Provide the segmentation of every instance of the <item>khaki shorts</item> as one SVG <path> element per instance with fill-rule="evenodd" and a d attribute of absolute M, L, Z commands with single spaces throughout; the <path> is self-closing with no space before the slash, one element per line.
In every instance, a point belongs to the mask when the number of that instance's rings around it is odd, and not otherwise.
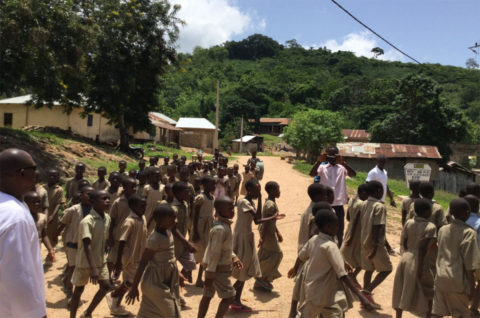
<path fill-rule="evenodd" d="M 74 271 L 72 276 L 71 283 L 75 286 L 85 286 L 89 282 L 90 276 L 90 268 L 80 268 L 76 267 Z M 102 267 L 98 267 L 97 269 L 99 274 L 99 280 L 103 280 L 107 281 L 110 279 L 108 269 L 105 263 Z"/>
<path fill-rule="evenodd" d="M 214 280 L 212 286 L 208 287 L 204 287 L 203 296 L 211 298 L 215 295 L 215 290 L 220 298 L 225 299 L 234 297 L 236 293 L 230 280 L 231 272 L 216 272 Z"/>
<path fill-rule="evenodd" d="M 304 302 L 299 309 L 299 315 L 296 317 L 305 318 L 315 317 L 330 318 L 343 318 L 343 311 L 339 304 L 335 304 L 329 307 L 323 307 L 315 305 L 310 302 Z"/>
<path fill-rule="evenodd" d="M 368 260 L 367 257 L 369 255 L 371 250 L 369 249 L 362 248 L 361 255 L 361 262 L 362 268 L 366 271 L 388 272 L 394 270 L 388 254 L 387 250 L 385 246 L 377 249 L 376 253 L 372 260 Z"/>
<path fill-rule="evenodd" d="M 138 269 L 138 264 L 133 263 L 129 263 L 129 264 L 124 265 L 122 271 L 123 282 L 126 282 L 133 283 L 134 278 L 136 273 L 137 267 Z"/>
<path fill-rule="evenodd" d="M 65 247 L 65 251 L 69 267 L 74 267 L 76 264 L 76 257 L 78 249 L 71 248 L 69 247 Z"/>
<path fill-rule="evenodd" d="M 436 290 L 435 290 L 433 302 L 432 313 L 439 316 L 465 317 L 471 317 L 471 313 L 469 307 L 470 302 L 468 297 L 466 294 L 456 293 L 448 293 Z"/>

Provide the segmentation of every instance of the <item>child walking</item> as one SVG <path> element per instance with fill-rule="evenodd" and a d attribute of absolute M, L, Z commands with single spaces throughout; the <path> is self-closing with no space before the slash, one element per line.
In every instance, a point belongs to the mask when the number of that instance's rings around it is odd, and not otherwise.
<path fill-rule="evenodd" d="M 57 233 L 59 222 L 59 211 L 64 209 L 65 203 L 66 202 L 63 189 L 58 183 L 59 179 L 59 174 L 58 170 L 54 169 L 50 169 L 47 174 L 48 179 L 47 190 L 48 199 L 49 203 L 49 207 L 47 225 L 47 234 L 52 245 L 52 248 L 56 246 L 58 242 L 58 238 Z"/>
<path fill-rule="evenodd" d="M 126 298 L 127 304 L 133 304 L 135 300 L 139 300 L 139 295 L 138 286 L 141 280 L 142 298 L 137 318 L 168 317 L 176 318 L 180 316 L 180 308 L 179 273 L 177 267 L 175 255 L 174 235 L 172 233 L 174 229 L 176 216 L 174 210 L 168 205 L 161 204 L 154 209 L 153 214 L 153 218 L 156 224 L 154 231 L 149 236 L 139 265 L 138 266 L 130 291 Z"/>
<path fill-rule="evenodd" d="M 105 256 L 106 242 L 108 237 L 110 222 L 110 217 L 107 213 L 110 206 L 110 196 L 106 191 L 102 190 L 90 193 L 90 200 L 92 204 L 92 209 L 89 214 L 80 222 L 78 237 L 78 248 L 75 269 L 72 278 L 72 283 L 75 287 L 70 305 L 70 317 L 75 318 L 81 296 L 84 290 L 85 286 L 89 281 L 95 285 L 99 284 L 99 289 L 93 298 L 90 304 L 82 316 L 85 317 L 91 317 L 93 311 L 111 288 Z"/>
<path fill-rule="evenodd" d="M 245 189 L 246 182 L 247 182 L 254 177 L 253 173 L 250 171 L 250 167 L 247 165 L 245 165 L 245 170 L 243 173 L 242 179 L 242 183 L 240 189 L 240 193 L 241 195 L 245 195 L 246 193 L 246 187 Z M 238 205 L 238 201 L 237 199 L 237 203 Z"/>
<path fill-rule="evenodd" d="M 107 190 L 107 194 L 108 193 L 110 197 L 110 201 L 113 202 L 119 197 L 121 196 L 123 190 L 121 186 L 120 188 L 121 182 L 121 177 L 119 173 L 117 172 L 111 172 L 109 176 L 109 180 L 110 185 Z"/>
<path fill-rule="evenodd" d="M 216 317 L 220 318 L 224 316 L 234 299 L 235 291 L 229 278 L 233 267 L 241 270 L 243 265 L 233 252 L 233 240 L 231 228 L 232 220 L 234 216 L 234 209 L 233 200 L 228 197 L 222 197 L 215 200 L 215 207 L 217 218 L 209 234 L 209 238 L 202 265 L 205 269 L 205 280 L 203 296 L 199 306 L 198 317 L 201 318 L 205 317 L 211 300 L 216 292 L 221 299 L 216 315 Z"/>
<path fill-rule="evenodd" d="M 254 286 L 254 288 L 259 288 L 268 291 L 272 291 L 273 287 L 272 282 L 276 279 L 282 277 L 278 269 L 283 257 L 283 254 L 279 243 L 284 241 L 276 225 L 276 219 L 273 220 L 260 224 L 259 228 L 260 236 L 258 255 L 262 276 L 256 279 Z M 278 207 L 275 200 L 280 197 L 280 188 L 277 182 L 271 181 L 266 183 L 265 187 L 268 197 L 263 206 L 262 218 L 267 218 L 279 213 Z"/>
<path fill-rule="evenodd" d="M 371 308 L 371 304 L 359 290 L 354 285 L 347 273 L 345 263 L 340 251 L 334 238 L 337 234 L 338 228 L 338 217 L 329 209 L 320 209 L 315 216 L 315 222 L 319 230 L 319 234 L 314 236 L 304 245 L 299 254 L 293 270 L 289 272 L 289 276 L 294 277 L 301 263 L 308 261 L 308 265 L 305 270 L 305 299 L 299 309 L 300 312 L 299 317 L 344 317 L 344 313 L 352 306 L 349 292 L 353 292 L 359 299 L 364 307 L 368 309 Z"/>
<path fill-rule="evenodd" d="M 191 241 L 197 250 L 194 255 L 195 257 L 195 261 L 199 264 L 199 270 L 196 283 L 196 287 L 203 287 L 202 275 L 204 269 L 202 263 L 209 238 L 209 234 L 214 221 L 214 201 L 213 192 L 215 189 L 215 180 L 208 176 L 202 178 L 203 191 L 200 195 L 196 196 L 194 202 L 192 236 Z"/>
<path fill-rule="evenodd" d="M 402 201 L 401 205 L 402 221 L 402 227 L 404 226 L 410 211 L 411 206 L 415 200 L 415 199 L 420 198 L 419 190 L 420 182 L 416 180 L 413 180 L 409 182 L 410 195 Z"/>
<path fill-rule="evenodd" d="M 242 184 L 242 177 L 240 173 L 239 172 L 239 166 L 238 164 L 234 164 L 233 169 L 233 174 L 237 181 L 235 187 L 234 195 L 235 197 L 235 201 L 234 202 L 236 206 L 238 199 L 240 191 L 240 187 Z"/>
<path fill-rule="evenodd" d="M 277 213 L 267 218 L 261 219 L 262 213 L 261 190 L 259 183 L 256 179 L 250 179 L 245 185 L 247 193 L 245 197 L 238 201 L 237 208 L 238 212 L 237 219 L 234 230 L 233 243 L 233 249 L 238 258 L 242 260 L 244 267 L 241 269 L 235 268 L 231 275 L 238 280 L 234 285 L 236 292 L 235 300 L 230 307 L 232 310 L 244 312 L 251 312 L 252 308 L 243 305 L 241 301 L 241 297 L 245 281 L 253 277 L 261 277 L 261 271 L 254 240 L 254 234 L 252 230 L 252 221 L 256 224 L 267 222 L 276 218 L 279 219 L 284 217 L 284 215 L 281 216 Z M 252 200 L 258 199 L 257 208 Z"/>
<path fill-rule="evenodd" d="M 419 186 L 419 193 L 421 197 L 429 200 L 432 206 L 432 212 L 429 221 L 435 224 L 437 230 L 448 223 L 447 220 L 446 215 L 443 210 L 443 207 L 434 200 L 433 199 L 435 192 L 433 184 L 429 182 L 421 182 Z M 410 205 L 409 215 L 408 218 L 410 219 L 415 216 L 415 211 L 413 205 Z"/>
<path fill-rule="evenodd" d="M 153 212 L 158 202 L 164 198 L 164 185 L 160 183 L 161 177 L 161 173 L 159 168 L 155 167 L 153 168 L 149 168 L 149 184 L 144 187 L 143 195 L 146 199 L 147 203 L 145 215 L 147 222 L 147 228 L 149 232 L 153 231 L 155 224 L 153 217 Z"/>
<path fill-rule="evenodd" d="M 429 316 L 431 312 L 433 296 L 433 285 L 434 273 L 432 270 L 432 264 L 426 256 L 432 245 L 436 244 L 437 230 L 434 224 L 428 221 L 431 215 L 432 210 L 431 203 L 425 199 L 416 199 L 413 204 L 415 209 L 416 217 L 407 221 L 402 231 L 401 242 L 404 251 L 397 268 L 394 280 L 392 299 L 392 305 L 396 312 L 396 317 L 401 318 L 403 311 L 408 311 L 418 316 Z"/>
<path fill-rule="evenodd" d="M 74 194 L 80 190 L 79 183 L 79 182 L 83 180 L 83 174 L 84 176 L 86 165 L 80 162 L 75 165 L 75 176 L 67 181 L 65 187 L 67 200 L 71 200 Z"/>
<path fill-rule="evenodd" d="M 94 182 L 92 186 L 93 186 L 94 190 L 107 190 L 110 186 L 109 182 L 105 179 L 106 173 L 107 175 L 107 171 L 106 167 L 102 166 L 97 169 L 97 173 L 98 179 Z"/>

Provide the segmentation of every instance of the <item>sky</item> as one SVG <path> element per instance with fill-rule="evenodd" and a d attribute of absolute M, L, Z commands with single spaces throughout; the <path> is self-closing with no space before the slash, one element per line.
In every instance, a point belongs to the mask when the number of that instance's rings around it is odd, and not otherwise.
<path fill-rule="evenodd" d="M 181 52 L 192 52 L 195 46 L 208 47 L 230 40 L 241 40 L 254 33 L 264 34 L 283 44 L 288 40 L 295 39 L 304 47 L 326 47 L 333 51 L 350 51 L 359 56 L 372 57 L 371 49 L 378 46 L 384 50 L 385 54 L 379 58 L 407 62 L 411 61 L 368 31 L 329 0 L 169 0 L 182 6 L 179 15 L 187 24 L 181 28 L 178 45 Z M 408 54 L 423 63 L 437 63 L 464 67 L 466 59 L 478 57 L 467 48 L 480 41 L 480 1 L 476 0 L 336 0 L 345 8 L 367 25 Z"/>

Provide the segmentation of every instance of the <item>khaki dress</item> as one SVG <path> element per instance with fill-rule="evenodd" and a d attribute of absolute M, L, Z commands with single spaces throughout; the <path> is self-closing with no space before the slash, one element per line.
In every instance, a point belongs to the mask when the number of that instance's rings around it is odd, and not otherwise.
<path fill-rule="evenodd" d="M 242 262 L 244 267 L 241 269 L 234 268 L 232 275 L 235 278 L 240 281 L 245 281 L 253 277 L 260 277 L 262 276 L 259 262 L 256 250 L 256 246 L 252 229 L 253 216 L 250 212 L 255 213 L 256 209 L 254 203 L 245 198 L 238 200 L 237 207 L 237 218 L 234 230 L 233 245 L 233 251 Z"/>
<path fill-rule="evenodd" d="M 392 304 L 393 308 L 408 311 L 419 316 L 425 316 L 428 311 L 428 301 L 433 300 L 433 284 L 434 270 L 435 264 L 429 261 L 428 253 L 425 255 L 421 279 L 417 279 L 417 272 L 420 244 L 425 239 L 436 240 L 436 228 L 434 224 L 423 218 L 416 217 L 407 221 L 402 232 L 401 239 L 402 244 L 406 239 L 406 248 L 398 265 L 394 280 L 394 285 L 392 297 Z"/>
<path fill-rule="evenodd" d="M 359 198 L 354 198 L 350 203 L 347 210 L 350 218 L 345 235 L 345 238 L 341 247 L 341 251 L 344 258 L 352 267 L 357 268 L 361 268 L 361 229 L 362 227 L 360 217 L 360 213 L 363 203 Z M 345 241 L 353 235 L 350 245 L 346 246 Z M 354 234 L 352 234 L 353 227 L 355 219 L 357 219 L 357 223 Z"/>
<path fill-rule="evenodd" d="M 210 200 L 205 193 L 201 193 L 201 194 L 195 197 L 194 204 L 194 210 L 198 206 L 200 206 L 198 222 L 197 226 L 197 230 L 199 235 L 199 240 L 193 244 L 198 251 L 194 254 L 196 263 L 201 263 L 208 243 L 209 238 L 209 234 L 214 222 L 214 200 L 212 196 Z"/>
<path fill-rule="evenodd" d="M 283 257 L 283 254 L 280 248 L 276 233 L 277 228 L 275 219 L 268 222 L 260 224 L 259 231 L 264 240 L 258 251 L 258 257 L 263 279 L 264 279 L 270 282 L 282 276 L 278 269 Z M 267 199 L 263 207 L 262 216 L 263 218 L 270 217 L 278 213 L 278 208 L 275 202 Z"/>
<path fill-rule="evenodd" d="M 148 229 L 148 233 L 152 232 L 155 226 L 155 221 L 151 220 L 153 216 L 153 212 L 155 208 L 164 197 L 164 185 L 160 184 L 158 189 L 155 189 L 149 184 L 144 187 L 143 195 L 146 199 L 146 204 L 145 216 L 147 223 Z"/>
<path fill-rule="evenodd" d="M 139 311 L 137 315 L 138 318 L 144 318 L 163 317 L 167 318 L 174 317 L 180 317 L 180 308 L 179 301 L 180 297 L 179 286 L 179 276 L 174 253 L 174 242 L 173 237 L 170 231 L 165 235 L 154 230 L 147 240 L 146 248 L 155 251 L 155 253 L 146 268 L 141 284 L 142 298 Z"/>
<path fill-rule="evenodd" d="M 244 171 L 243 175 L 242 180 L 243 178 L 240 189 L 240 194 L 242 195 L 246 195 L 246 188 L 245 186 L 247 181 L 255 177 L 254 176 L 251 172 L 245 173 Z"/>

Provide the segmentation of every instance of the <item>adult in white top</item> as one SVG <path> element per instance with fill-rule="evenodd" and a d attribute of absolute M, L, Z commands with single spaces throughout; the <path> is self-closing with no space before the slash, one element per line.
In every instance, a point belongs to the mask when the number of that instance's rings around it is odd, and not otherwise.
<path fill-rule="evenodd" d="M 342 158 L 339 154 L 338 148 L 334 146 L 326 148 L 326 156 L 325 160 L 329 163 L 318 166 L 317 174 L 320 178 L 320 183 L 332 188 L 334 192 L 334 200 L 332 204 L 332 207 L 337 215 L 338 219 L 338 229 L 337 238 L 340 247 L 343 241 L 344 225 L 344 215 L 345 217 L 344 205 L 348 203 L 348 198 L 346 186 L 346 176 L 355 177 L 356 173 Z"/>
<path fill-rule="evenodd" d="M 31 318 L 40 318 L 46 316 L 46 306 L 44 276 L 37 231 L 35 223 L 26 205 L 23 201 L 23 195 L 34 188 L 36 165 L 31 156 L 25 151 L 11 148 L 0 152 L 0 317 Z"/>
<path fill-rule="evenodd" d="M 377 165 L 373 169 L 369 171 L 366 182 L 375 181 L 380 182 L 383 186 L 383 196 L 381 200 L 384 204 L 385 202 L 386 195 L 388 195 L 390 200 L 390 204 L 394 207 L 396 206 L 393 195 L 388 186 L 388 176 L 386 168 L 385 170 L 386 159 L 385 155 L 382 154 L 377 157 Z"/>

